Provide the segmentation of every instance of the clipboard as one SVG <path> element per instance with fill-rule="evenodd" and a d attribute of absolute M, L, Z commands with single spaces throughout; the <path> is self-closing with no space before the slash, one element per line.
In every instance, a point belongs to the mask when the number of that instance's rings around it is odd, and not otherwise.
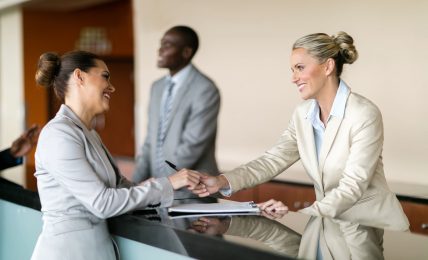
<path fill-rule="evenodd" d="M 176 206 L 170 207 L 168 210 L 169 213 L 178 214 L 225 214 L 225 215 L 233 213 L 259 213 L 260 209 L 258 208 L 257 204 L 252 201 L 246 202 L 234 202 L 212 203 L 196 203 L 184 204 Z"/>

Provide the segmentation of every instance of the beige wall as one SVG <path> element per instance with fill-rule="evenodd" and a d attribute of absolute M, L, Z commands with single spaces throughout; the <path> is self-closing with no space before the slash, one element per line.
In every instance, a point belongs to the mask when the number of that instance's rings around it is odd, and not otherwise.
<path fill-rule="evenodd" d="M 360 57 L 355 64 L 345 67 L 343 77 L 353 90 L 367 97 L 376 103 L 383 113 L 385 130 L 384 161 L 388 180 L 428 184 L 428 126 L 426 101 L 428 94 L 427 62 L 428 58 L 428 2 L 424 0 L 333 1 L 239 0 L 203 1 L 199 0 L 134 0 L 135 13 L 136 65 L 136 133 L 139 147 L 146 133 L 147 101 L 151 82 L 165 73 L 155 67 L 157 49 L 163 32 L 173 25 L 185 24 L 197 29 L 201 39 L 201 47 L 193 62 L 216 81 L 222 93 L 222 104 L 218 140 L 218 157 L 221 169 L 228 169 L 254 158 L 273 145 L 287 125 L 294 107 L 301 101 L 295 86 L 290 81 L 289 55 L 292 43 L 299 37 L 309 33 L 322 32 L 333 34 L 340 30 L 344 30 L 354 37 L 356 46 L 360 53 Z M 302 168 L 299 164 L 291 169 L 292 174 L 302 172 Z"/>
<path fill-rule="evenodd" d="M 0 11 L 0 102 L 0 150 L 10 147 L 11 143 L 21 134 L 24 128 L 24 112 L 23 89 L 23 74 L 22 41 L 22 15 L 20 7 L 10 7 Z M 24 184 L 25 180 L 23 165 L 2 171 L 1 175 L 20 184 Z"/>

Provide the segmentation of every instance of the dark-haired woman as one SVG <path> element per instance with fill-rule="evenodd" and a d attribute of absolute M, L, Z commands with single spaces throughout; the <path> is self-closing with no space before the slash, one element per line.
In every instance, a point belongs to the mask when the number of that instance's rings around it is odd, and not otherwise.
<path fill-rule="evenodd" d="M 56 116 L 43 129 L 40 135 L 36 155 L 36 173 L 38 189 L 41 201 L 44 225 L 31 259 L 115 259 L 115 251 L 107 227 L 106 218 L 122 214 L 131 210 L 151 205 L 169 206 L 173 199 L 173 190 L 188 186 L 191 190 L 199 181 L 199 175 L 182 171 L 168 177 L 149 180 L 139 184 L 130 183 L 120 175 L 111 156 L 92 126 L 94 117 L 109 110 L 109 102 L 116 88 L 110 82 L 110 73 L 105 63 L 97 56 L 88 52 L 74 51 L 60 57 L 53 53 L 44 53 L 40 58 L 36 75 L 36 82 L 41 86 L 52 87 L 63 103 Z"/>

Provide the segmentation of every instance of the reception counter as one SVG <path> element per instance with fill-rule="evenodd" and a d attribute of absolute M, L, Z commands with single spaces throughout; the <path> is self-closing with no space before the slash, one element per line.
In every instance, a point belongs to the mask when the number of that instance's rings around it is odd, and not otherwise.
<path fill-rule="evenodd" d="M 139 210 L 108 220 L 110 231 L 119 248 L 122 259 L 232 259 L 290 259 L 297 258 L 314 259 L 322 255 L 322 259 L 361 259 L 428 259 L 428 236 L 415 234 L 408 232 L 395 232 L 331 219 L 312 217 L 292 211 L 274 220 L 261 215 L 191 216 L 170 216 L 165 208 L 155 210 Z M 2 231 L 0 237 L 0 259 L 29 259 L 42 225 L 39 200 L 37 193 L 26 190 L 19 186 L 3 180 L 0 183 L 0 227 Z M 184 203 L 181 199 L 175 203 Z"/>

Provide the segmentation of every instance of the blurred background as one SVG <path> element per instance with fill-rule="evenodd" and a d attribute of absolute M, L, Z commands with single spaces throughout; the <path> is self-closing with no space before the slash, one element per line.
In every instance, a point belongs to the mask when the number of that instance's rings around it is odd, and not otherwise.
<path fill-rule="evenodd" d="M 216 82 L 222 96 L 217 143 L 217 156 L 220 168 L 226 170 L 253 159 L 272 146 L 286 127 L 295 106 L 301 102 L 296 86 L 292 85 L 289 61 L 292 43 L 298 38 L 309 33 L 324 32 L 331 35 L 343 30 L 353 36 L 360 56 L 356 63 L 344 67 L 343 78 L 354 91 L 372 100 L 382 111 L 385 131 L 384 158 L 386 178 L 390 182 L 428 185 L 428 109 L 427 105 L 428 89 L 427 65 L 428 55 L 428 2 L 424 0 L 380 0 L 376 1 L 310 0 L 296 1 L 280 0 L 30 0 L 0 0 L 0 149 L 7 148 L 25 128 L 36 122 L 42 126 L 54 116 L 59 106 L 52 91 L 34 85 L 34 76 L 39 55 L 47 50 L 62 53 L 75 49 L 91 51 L 103 57 L 112 73 L 111 80 L 116 89 L 111 101 L 111 110 L 105 117 L 105 127 L 99 131 L 105 144 L 118 160 L 122 169 L 127 176 L 132 172 L 133 160 L 146 135 L 147 109 L 151 82 L 168 72 L 156 67 L 157 50 L 163 33 L 172 26 L 182 24 L 194 28 L 200 36 L 200 48 L 194 59 L 194 64 Z M 36 186 L 34 175 L 34 155 L 30 154 L 23 166 L 1 172 L 3 176 L 34 190 Z M 308 181 L 299 162 L 283 175 L 285 179 Z"/>

